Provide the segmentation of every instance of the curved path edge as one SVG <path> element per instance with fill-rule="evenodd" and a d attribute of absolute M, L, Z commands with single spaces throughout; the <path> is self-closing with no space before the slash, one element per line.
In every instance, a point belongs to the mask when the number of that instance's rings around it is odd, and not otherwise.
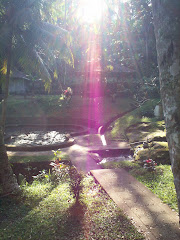
<path fill-rule="evenodd" d="M 102 126 L 99 127 L 99 131 L 98 129 L 100 135 L 103 135 L 106 131 L 110 124 L 119 118 L 120 118 L 133 111 L 139 107 L 134 107 L 136 108 L 133 108 L 125 112 L 123 112 L 117 115 L 112 118 Z"/>

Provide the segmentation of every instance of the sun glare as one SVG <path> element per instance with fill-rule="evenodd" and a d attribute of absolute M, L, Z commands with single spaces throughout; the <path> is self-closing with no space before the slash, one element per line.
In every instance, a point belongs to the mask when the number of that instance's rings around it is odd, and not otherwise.
<path fill-rule="evenodd" d="M 98 23 L 102 19 L 103 15 L 104 12 L 107 7 L 104 0 L 81 0 L 80 3 L 77 14 L 78 18 L 81 22 L 92 23 Z"/>

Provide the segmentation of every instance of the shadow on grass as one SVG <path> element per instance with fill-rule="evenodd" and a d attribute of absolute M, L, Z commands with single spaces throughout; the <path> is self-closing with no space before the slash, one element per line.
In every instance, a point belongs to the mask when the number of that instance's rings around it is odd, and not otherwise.
<path fill-rule="evenodd" d="M 63 240 L 72 239 L 85 239 L 86 231 L 86 227 L 84 221 L 85 214 L 87 210 L 87 208 L 84 204 L 79 201 L 76 201 L 67 211 L 67 217 L 68 218 L 64 219 L 63 226 L 61 225 L 58 229 L 56 233 L 59 237 L 59 239 Z"/>
<path fill-rule="evenodd" d="M 56 186 L 54 185 L 52 185 L 51 189 L 48 191 L 46 195 L 39 197 L 41 196 L 36 196 L 34 195 L 30 197 L 27 198 L 26 195 L 21 194 L 19 195 L 11 195 L 3 197 L 0 196 L 0 223 L 4 221 L 16 221 L 18 217 L 19 218 L 23 218 L 34 208 L 38 206 L 40 202 L 44 200 L 53 190 Z"/>
<path fill-rule="evenodd" d="M 2 223 L 4 221 L 12 221 L 10 222 L 17 220 L 18 217 L 22 217 L 21 218 L 25 217 L 32 208 L 30 205 L 25 205 L 23 202 L 23 201 L 16 197 L 12 196 L 7 196 L 9 197 L 1 197 L 0 200 L 0 223 Z"/>
<path fill-rule="evenodd" d="M 17 197 L 10 196 L 8 197 L 0 198 L 0 239 L 39 239 L 59 239 L 63 240 L 72 239 L 84 239 L 84 217 L 87 207 L 78 200 L 73 203 L 72 204 L 68 194 L 61 189 L 58 195 L 53 195 L 57 192 L 54 186 L 41 198 L 39 197 L 31 197 L 27 199 L 21 196 Z"/>

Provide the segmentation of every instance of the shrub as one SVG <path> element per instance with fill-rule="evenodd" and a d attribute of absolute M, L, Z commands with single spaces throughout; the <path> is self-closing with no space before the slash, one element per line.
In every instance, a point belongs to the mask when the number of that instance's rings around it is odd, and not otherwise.
<path fill-rule="evenodd" d="M 77 203 L 79 200 L 80 191 L 82 190 L 82 186 L 83 174 L 78 172 L 77 169 L 74 165 L 72 165 L 71 161 L 69 161 L 63 162 L 61 158 L 57 155 L 61 153 L 60 152 L 59 150 L 56 151 L 54 151 L 55 159 L 55 161 L 54 161 L 49 164 L 54 167 L 52 169 L 53 176 L 54 176 L 56 181 L 61 181 L 64 179 L 68 180 L 69 178 L 70 190 L 76 200 Z"/>

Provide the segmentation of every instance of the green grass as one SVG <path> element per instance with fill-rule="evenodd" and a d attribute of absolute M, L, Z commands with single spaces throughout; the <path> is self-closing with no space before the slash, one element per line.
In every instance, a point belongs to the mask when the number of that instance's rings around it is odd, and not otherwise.
<path fill-rule="evenodd" d="M 36 162 L 49 161 L 49 162 L 54 160 L 54 157 L 52 152 L 52 155 L 47 155 L 25 156 L 8 156 L 8 158 L 11 164 L 12 163 L 23 163 Z M 61 159 L 65 160 L 69 160 L 69 159 L 68 155 L 64 154 L 63 156 L 62 154 L 60 155 Z"/>
<path fill-rule="evenodd" d="M 123 168 L 126 170 L 137 179 L 137 180 L 141 182 L 155 194 L 165 203 L 167 204 L 173 209 L 178 212 L 177 198 L 175 189 L 173 176 L 170 165 L 160 165 L 156 167 L 156 171 L 154 172 L 150 172 L 145 169 L 136 162 L 124 161 L 120 161 L 122 162 L 108 162 L 101 165 L 105 168 Z"/>
<path fill-rule="evenodd" d="M 42 115 L 50 116 L 56 111 L 60 111 L 62 102 L 59 98 L 61 97 L 59 96 L 50 96 L 46 95 L 48 96 L 37 96 L 25 98 L 20 96 L 9 96 L 7 106 L 7 116 L 12 117 L 35 117 L 44 116 Z"/>
<path fill-rule="evenodd" d="M 13 163 L 24 163 L 35 162 L 48 161 L 52 161 L 54 159 L 53 155 L 51 156 L 52 155 L 47 156 L 49 155 L 43 156 L 44 155 L 40 156 L 42 155 L 38 156 L 10 156 L 8 157 L 10 162 Z"/>
<path fill-rule="evenodd" d="M 159 99 L 153 99 L 155 100 L 150 100 L 142 105 L 141 107 L 127 114 L 121 118 L 117 119 L 113 124 L 112 130 L 111 131 L 106 133 L 106 134 L 107 139 L 116 139 L 121 138 L 121 136 L 125 134 L 125 130 L 130 126 L 136 124 L 140 122 L 151 122 L 153 123 L 158 120 L 153 118 L 153 112 L 154 108 L 157 104 L 159 101 Z M 147 117 L 147 116 L 149 113 L 151 117 Z M 161 124 L 160 122 L 159 124 Z"/>
<path fill-rule="evenodd" d="M 67 106 L 60 97 L 59 95 L 46 95 L 44 96 L 38 95 L 25 98 L 21 96 L 9 96 L 7 106 L 7 123 L 9 118 L 13 118 L 30 117 L 40 117 L 45 119 L 46 117 L 67 118 L 81 118 L 85 119 L 89 118 L 93 120 L 97 120 L 97 114 L 98 116 L 98 121 L 103 124 L 113 117 L 122 112 L 126 111 L 131 108 L 132 99 L 128 98 L 119 98 L 114 104 L 109 97 L 105 97 L 96 100 L 96 104 L 92 99 L 85 97 L 73 95 L 72 99 L 67 108 Z M 1 112 L 1 102 L 0 104 L 0 114 Z"/>
<path fill-rule="evenodd" d="M 54 239 L 69 240 L 83 240 L 87 239 L 91 240 L 96 239 L 137 239 L 144 239 L 142 235 L 136 231 L 134 227 L 102 189 L 96 184 L 91 176 L 83 178 L 83 190 L 80 197 L 80 201 L 76 203 L 71 194 L 68 181 L 64 181 L 57 185 L 52 184 L 52 182 L 38 182 L 36 181 L 31 184 L 24 185 L 22 188 L 23 192 L 22 196 L 18 198 L 8 197 L 0 199 L 0 239 L 7 240 L 21 239 L 44 240 Z"/>

